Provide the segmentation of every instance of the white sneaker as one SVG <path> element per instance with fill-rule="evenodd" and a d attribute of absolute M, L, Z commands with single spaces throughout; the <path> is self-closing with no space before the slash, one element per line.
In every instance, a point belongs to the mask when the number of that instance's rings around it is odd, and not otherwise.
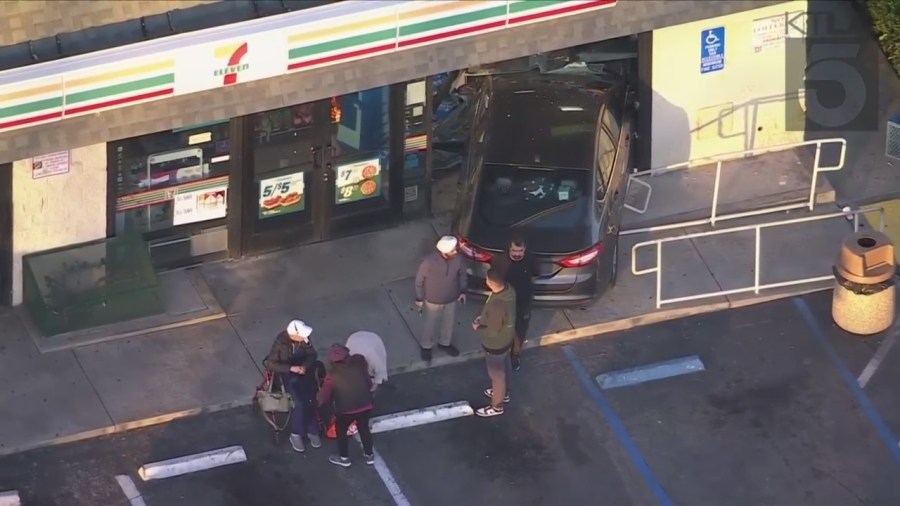
<path fill-rule="evenodd" d="M 322 445 L 321 439 L 319 435 L 309 434 L 308 433 L 308 437 L 310 441 L 310 446 L 315 449 L 320 448 Z"/>
<path fill-rule="evenodd" d="M 493 394 L 493 392 L 492 388 L 488 388 L 484 390 L 484 395 L 489 398 L 492 398 Z M 510 395 L 508 391 L 507 391 L 504 396 L 503 401 L 505 403 L 509 403 L 510 401 Z"/>
<path fill-rule="evenodd" d="M 480 408 L 475 411 L 475 415 L 482 417 L 487 417 L 498 416 L 504 414 L 505 410 L 502 408 L 498 409 L 491 406 L 487 406 Z"/>

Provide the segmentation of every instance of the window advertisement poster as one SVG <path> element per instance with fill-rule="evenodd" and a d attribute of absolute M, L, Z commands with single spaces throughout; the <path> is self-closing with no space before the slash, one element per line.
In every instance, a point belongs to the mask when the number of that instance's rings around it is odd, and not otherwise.
<path fill-rule="evenodd" d="M 339 165 L 336 170 L 335 197 L 337 205 L 378 197 L 382 194 L 381 163 L 380 158 L 376 158 L 343 165 Z"/>
<path fill-rule="evenodd" d="M 305 185 L 304 180 L 304 172 L 296 173 L 267 179 L 260 181 L 259 208 L 259 218 L 265 218 L 303 211 L 306 203 L 304 196 Z"/>
<path fill-rule="evenodd" d="M 176 226 L 227 217 L 227 183 L 221 184 L 202 187 L 190 186 L 177 189 L 174 196 L 173 211 L 173 225 Z"/>
<path fill-rule="evenodd" d="M 61 151 L 45 155 L 37 156 L 32 159 L 32 175 L 33 179 L 39 179 L 51 176 L 64 174 L 69 172 L 70 151 Z"/>

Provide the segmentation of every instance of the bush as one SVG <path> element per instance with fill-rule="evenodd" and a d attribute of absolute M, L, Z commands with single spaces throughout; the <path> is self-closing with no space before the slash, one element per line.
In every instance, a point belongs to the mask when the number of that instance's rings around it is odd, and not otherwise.
<path fill-rule="evenodd" d="M 873 28 L 886 55 L 896 71 L 900 72 L 900 0 L 866 0 L 866 4 L 872 20 Z"/>

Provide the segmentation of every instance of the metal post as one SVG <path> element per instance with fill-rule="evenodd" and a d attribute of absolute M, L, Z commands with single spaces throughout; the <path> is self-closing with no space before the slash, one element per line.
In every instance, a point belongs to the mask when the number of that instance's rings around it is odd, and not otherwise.
<path fill-rule="evenodd" d="M 656 308 L 658 309 L 662 306 L 661 297 L 662 269 L 662 265 L 661 261 L 662 257 L 661 250 L 662 246 L 662 242 L 657 242 L 656 269 Z"/>
<path fill-rule="evenodd" d="M 810 211 L 814 210 L 815 204 L 815 198 L 817 187 L 819 169 L 821 153 L 822 142 L 820 141 L 816 143 L 816 148 L 812 175 L 812 179 L 809 199 L 808 208 Z"/>
<path fill-rule="evenodd" d="M 755 280 L 754 289 L 754 293 L 758 295 L 760 288 L 760 261 L 761 239 L 761 227 L 757 226 L 755 229 L 755 259 L 754 274 Z"/>
<path fill-rule="evenodd" d="M 719 193 L 720 179 L 722 162 L 720 159 L 717 163 L 715 178 L 714 189 L 710 222 L 713 227 L 716 223 L 717 209 L 717 205 Z"/>

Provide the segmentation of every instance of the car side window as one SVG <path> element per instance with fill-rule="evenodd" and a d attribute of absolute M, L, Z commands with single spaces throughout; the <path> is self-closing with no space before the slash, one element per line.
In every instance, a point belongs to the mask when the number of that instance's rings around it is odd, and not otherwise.
<path fill-rule="evenodd" d="M 612 175 L 616 151 L 616 145 L 610 132 L 605 128 L 601 128 L 599 133 L 598 142 L 597 163 L 598 177 L 600 182 L 598 190 L 598 199 L 601 200 L 605 197 L 605 190 L 608 186 Z"/>
<path fill-rule="evenodd" d="M 471 141 L 469 147 L 469 182 L 473 182 L 479 171 L 483 156 L 484 149 L 483 145 L 486 133 L 486 125 L 488 116 L 486 113 L 489 103 L 489 99 L 487 95 L 481 95 L 477 101 L 472 119 L 473 119 L 473 126 L 471 134 Z"/>

